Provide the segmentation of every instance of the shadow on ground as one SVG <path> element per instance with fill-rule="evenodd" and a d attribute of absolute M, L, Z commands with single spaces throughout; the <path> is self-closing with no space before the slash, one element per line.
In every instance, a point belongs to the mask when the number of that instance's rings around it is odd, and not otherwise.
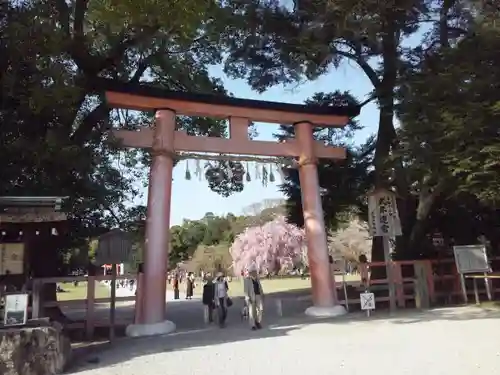
<path fill-rule="evenodd" d="M 292 317 L 266 320 L 267 327 L 257 331 L 250 331 L 247 322 L 238 321 L 234 318 L 230 319 L 226 328 L 222 329 L 212 326 L 194 330 L 180 331 L 170 335 L 131 339 L 124 338 L 118 339 L 112 346 L 108 343 L 100 343 L 79 353 L 78 349 L 75 354 L 76 358 L 75 365 L 68 373 L 76 374 L 84 370 L 96 369 L 111 366 L 139 357 L 161 352 L 165 353 L 182 350 L 192 350 L 197 348 L 227 343 L 251 340 L 258 340 L 288 335 L 293 331 L 315 324 L 342 325 L 351 325 L 372 324 L 402 325 L 409 324 L 423 324 L 434 321 L 464 321 L 478 319 L 500 319 L 500 309 L 496 307 L 489 307 L 485 308 L 469 306 L 464 307 L 444 308 L 424 311 L 410 310 L 404 310 L 391 315 L 385 311 L 377 312 L 368 317 L 362 313 L 352 313 L 340 318 L 331 319 L 318 319 L 308 318 L 303 315 Z"/>

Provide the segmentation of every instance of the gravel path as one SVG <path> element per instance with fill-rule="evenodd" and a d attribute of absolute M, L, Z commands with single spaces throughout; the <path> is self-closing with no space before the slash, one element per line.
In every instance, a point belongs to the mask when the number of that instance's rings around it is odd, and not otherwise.
<path fill-rule="evenodd" d="M 203 313 L 204 307 L 199 297 L 196 297 L 191 300 L 184 299 L 167 302 L 166 318 L 176 323 L 178 330 L 186 330 L 204 328 Z M 310 300 L 307 299 L 303 300 L 297 298 L 291 299 L 283 299 L 282 312 L 284 316 L 295 316 L 303 312 L 306 308 L 310 306 Z M 133 322 L 134 310 L 134 303 L 118 303 L 116 313 L 117 321 L 125 325 Z M 229 309 L 229 314 L 228 319 L 231 326 L 240 322 L 240 313 L 243 306 L 243 298 L 233 298 L 234 306 Z M 266 315 L 269 319 L 274 321 L 278 318 L 276 306 L 276 299 L 272 297 L 267 297 L 264 302 L 264 310 Z M 83 320 L 87 310 L 83 308 L 63 309 L 68 317 L 74 320 Z M 109 304 L 102 304 L 96 308 L 96 320 L 101 321 L 109 321 Z"/>
<path fill-rule="evenodd" d="M 196 375 L 249 375 L 262 374 L 367 375 L 423 375 L 428 373 L 434 375 L 463 375 L 500 374 L 500 346 L 497 341 L 500 330 L 500 310 L 490 311 L 472 307 L 431 310 L 423 313 L 406 311 L 389 318 L 386 313 L 379 313 L 369 319 L 361 315 L 355 315 L 335 320 L 282 319 L 279 324 L 266 327 L 262 331 L 253 332 L 241 323 L 232 325 L 223 330 L 215 328 L 179 333 L 168 336 L 119 341 L 114 348 L 100 352 L 98 363 L 88 363 L 72 372 L 84 375 Z"/>

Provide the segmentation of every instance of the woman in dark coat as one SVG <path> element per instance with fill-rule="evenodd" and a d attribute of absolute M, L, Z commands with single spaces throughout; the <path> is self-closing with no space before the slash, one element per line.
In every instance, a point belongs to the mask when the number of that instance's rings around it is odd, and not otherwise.
<path fill-rule="evenodd" d="M 186 282 L 186 299 L 192 299 L 194 292 L 194 280 L 195 282 L 194 274 L 191 272 L 190 272 L 187 277 Z"/>
<path fill-rule="evenodd" d="M 174 299 L 177 300 L 179 299 L 179 289 L 180 279 L 178 273 L 174 274 L 172 281 L 173 291 L 174 289 Z"/>

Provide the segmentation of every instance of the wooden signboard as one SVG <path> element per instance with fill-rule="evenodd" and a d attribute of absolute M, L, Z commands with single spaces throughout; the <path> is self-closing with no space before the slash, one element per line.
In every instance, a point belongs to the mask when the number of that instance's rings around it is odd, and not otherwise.
<path fill-rule="evenodd" d="M 28 294 L 9 294 L 5 296 L 4 319 L 4 326 L 11 326 L 22 325 L 26 324 L 28 311 Z"/>
<path fill-rule="evenodd" d="M 380 236 L 385 237 L 394 237 L 402 235 L 401 225 L 397 208 L 396 196 L 393 192 L 382 189 L 377 189 L 369 194 L 368 198 L 369 224 L 370 234 L 374 237 Z"/>
<path fill-rule="evenodd" d="M 479 244 L 477 245 L 454 246 L 454 251 L 456 266 L 459 273 L 462 274 L 484 272 L 491 272 L 491 268 L 489 264 L 485 245 Z"/>
<path fill-rule="evenodd" d="M 116 287 L 117 264 L 128 261 L 130 258 L 132 250 L 132 242 L 128 234 L 118 229 L 115 229 L 99 237 L 98 246 L 96 253 L 96 263 L 101 265 L 106 264 L 111 264 L 112 266 L 111 292 L 110 317 L 110 326 L 109 337 L 111 343 L 114 339 L 115 335 L 114 327 L 115 321 Z"/>
<path fill-rule="evenodd" d="M 128 234 L 118 229 L 115 229 L 101 236 L 98 241 L 98 247 L 96 253 L 96 263 L 100 265 L 109 264 L 119 264 L 130 260 L 132 249 L 132 242 L 129 237 Z"/>
<path fill-rule="evenodd" d="M 8 274 L 13 275 L 19 275 L 24 273 L 24 244 L 20 243 L 2 243 L 0 246 L 0 275 L 4 275 Z"/>
<path fill-rule="evenodd" d="M 491 272 L 491 268 L 488 259 L 486 248 L 483 244 L 476 245 L 453 246 L 456 267 L 460 275 L 461 286 L 464 302 L 467 303 L 468 299 L 464 275 L 474 273 L 483 273 L 485 277 L 487 273 Z M 485 278 L 486 288 L 488 292 L 490 296 L 488 280 Z"/>
<path fill-rule="evenodd" d="M 390 239 L 391 238 L 402 235 L 401 223 L 398 212 L 396 196 L 392 191 L 381 189 L 376 189 L 368 195 L 369 226 L 372 237 L 382 237 L 382 241 L 384 250 L 384 260 L 386 264 L 386 271 L 389 284 L 390 310 L 395 312 L 396 306 L 396 291 L 393 272 Z"/>

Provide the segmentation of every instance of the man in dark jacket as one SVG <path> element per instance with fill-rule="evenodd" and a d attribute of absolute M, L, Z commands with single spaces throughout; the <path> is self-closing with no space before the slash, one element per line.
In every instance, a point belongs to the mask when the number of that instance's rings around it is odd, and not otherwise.
<path fill-rule="evenodd" d="M 205 314 L 205 320 L 212 324 L 213 320 L 213 312 L 215 308 L 215 285 L 213 282 L 212 276 L 210 274 L 206 274 L 205 277 L 206 282 L 203 288 L 202 302 L 206 307 Z"/>

